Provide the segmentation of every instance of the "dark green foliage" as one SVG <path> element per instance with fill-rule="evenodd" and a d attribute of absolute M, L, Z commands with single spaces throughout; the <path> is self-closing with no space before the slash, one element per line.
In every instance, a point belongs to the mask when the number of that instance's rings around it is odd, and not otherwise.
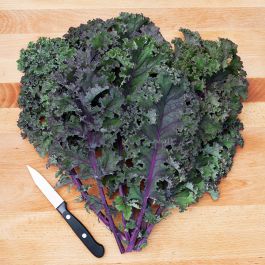
<path fill-rule="evenodd" d="M 22 109 L 18 123 L 24 137 L 28 138 L 42 156 L 48 155 L 49 163 L 58 166 L 58 186 L 75 184 L 81 194 L 78 200 L 86 200 L 86 209 L 94 211 L 102 222 L 109 226 L 115 237 L 121 252 L 139 250 L 145 245 L 153 226 L 167 215 L 170 208 L 177 207 L 182 211 L 195 202 L 207 191 L 214 199 L 218 199 L 218 183 L 230 170 L 237 145 L 244 145 L 239 131 L 244 128 L 237 117 L 243 107 L 241 101 L 247 98 L 247 87 L 246 74 L 237 53 L 237 46 L 229 40 L 223 38 L 216 41 L 203 40 L 197 32 L 181 29 L 185 39 L 178 38 L 172 41 L 174 48 L 163 38 L 158 28 L 147 18 L 142 15 L 123 13 L 118 17 L 104 21 L 100 19 L 93 20 L 76 28 L 70 28 L 63 38 L 48 39 L 42 37 L 35 43 L 30 43 L 27 49 L 21 51 L 21 55 L 18 61 L 19 68 L 24 74 L 21 81 L 22 85 L 19 104 Z M 91 177 L 100 194 L 91 194 L 91 186 L 84 186 L 81 181 Z M 121 213 L 123 223 L 115 226 L 115 221 Z M 107 203 L 106 196 L 113 200 L 112 206 Z"/>
<path fill-rule="evenodd" d="M 47 115 L 50 111 L 51 103 L 50 92 L 56 89 L 57 84 L 51 77 L 54 71 L 60 68 L 62 69 L 66 66 L 63 63 L 66 59 L 71 57 L 75 51 L 64 40 L 57 38 L 53 39 L 45 38 L 40 38 L 36 43 L 30 42 L 26 50 L 21 50 L 20 57 L 18 61 L 18 69 L 25 73 L 21 80 L 21 90 L 18 102 L 22 109 L 18 123 L 18 125 L 23 131 L 22 135 L 29 138 L 29 140 L 35 147 L 42 157 L 45 155 L 49 149 L 53 137 L 50 130 L 50 126 L 47 120 Z"/>

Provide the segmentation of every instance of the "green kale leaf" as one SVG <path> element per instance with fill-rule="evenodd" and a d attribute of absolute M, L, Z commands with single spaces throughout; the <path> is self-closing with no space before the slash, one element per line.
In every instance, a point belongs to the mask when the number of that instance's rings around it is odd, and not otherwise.
<path fill-rule="evenodd" d="M 172 40 L 173 46 L 165 40 L 159 30 L 150 19 L 140 14 L 122 13 L 117 17 L 106 20 L 95 19 L 76 27 L 71 27 L 62 38 L 41 38 L 34 42 L 30 42 L 27 48 L 21 50 L 17 68 L 24 74 L 21 80 L 21 90 L 18 102 L 21 109 L 18 124 L 24 138 L 28 138 L 40 155 L 48 157 L 48 166 L 53 165 L 57 167 L 58 188 L 64 185 L 75 186 L 80 193 L 77 200 L 85 203 L 86 210 L 94 212 L 98 217 L 112 232 L 121 253 L 141 250 L 147 243 L 147 239 L 156 223 L 164 219 L 172 208 L 176 207 L 181 211 L 198 201 L 207 191 L 215 201 L 219 196 L 218 185 L 231 169 L 237 145 L 244 146 L 240 132 L 244 127 L 237 117 L 243 108 L 242 101 L 246 100 L 248 84 L 242 62 L 237 53 L 237 45 L 227 39 L 221 38 L 216 41 L 203 40 L 198 32 L 182 29 L 183 37 Z"/>

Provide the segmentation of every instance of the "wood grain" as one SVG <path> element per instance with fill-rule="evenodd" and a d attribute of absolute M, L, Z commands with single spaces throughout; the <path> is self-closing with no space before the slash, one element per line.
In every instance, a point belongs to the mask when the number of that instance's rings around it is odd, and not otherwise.
<path fill-rule="evenodd" d="M 211 0 L 209 5 L 209 1 L 203 0 L 204 1 L 198 0 L 183 1 L 181 0 L 159 0 L 153 1 L 150 5 L 150 0 L 117 0 L 113 1 L 105 0 L 63 0 L 45 1 L 23 0 L 19 1 L 15 0 L 0 0 L 0 10 L 17 10 L 46 9 L 101 9 L 104 7 L 104 9 L 119 8 L 150 8 L 150 6 L 153 8 L 174 8 L 187 7 L 191 8 L 200 7 L 214 8 L 219 7 L 219 8 L 230 7 L 265 7 L 265 2 L 262 0 L 251 0 L 253 1 L 245 0 Z"/>
<path fill-rule="evenodd" d="M 263 30 L 265 21 L 264 12 L 265 8 L 177 8 L 172 9 L 166 8 L 161 8 L 158 13 L 156 9 L 148 8 L 144 10 L 144 14 L 157 24 L 162 29 L 167 29 L 176 30 L 180 27 L 187 27 L 198 30 L 203 29 L 213 30 L 240 29 L 246 31 L 252 29 Z M 117 15 L 125 9 L 114 8 L 106 10 L 102 9 L 93 9 L 89 10 L 83 9 L 47 10 L 8 10 L 0 11 L 0 19 L 2 23 L 0 30 L 0 34 L 21 33 L 47 33 L 66 32 L 70 26 L 77 26 L 81 23 L 86 23 L 87 20 L 99 17 L 103 19 L 107 19 Z M 139 13 L 142 11 L 137 8 L 130 8 L 125 10 L 129 12 Z"/>
<path fill-rule="evenodd" d="M 161 0 L 154 1 L 148 0 L 137 1 L 123 0 L 110 1 L 106 0 L 56 0 L 52 1 L 38 0 L 0 0 L 0 178 L 0 265 L 48 265 L 119 264 L 160 265 L 164 264 L 193 265 L 265 265 L 265 183 L 264 178 L 265 162 L 265 0 L 248 1 L 226 0 L 199 1 Z M 177 31 L 180 26 L 198 30 L 204 38 L 228 37 L 238 44 L 238 50 L 248 74 L 250 86 L 248 99 L 240 116 L 245 126 L 243 133 L 245 144 L 244 148 L 238 148 L 232 170 L 220 185 L 221 198 L 214 203 L 207 194 L 186 212 L 182 213 L 173 210 L 171 215 L 155 227 L 149 239 L 149 245 L 140 253 L 120 255 L 112 234 L 97 220 L 96 215 L 85 213 L 82 203 L 75 203 L 74 198 L 79 194 L 73 189 L 69 192 L 63 188 L 58 191 L 68 203 L 71 210 L 85 224 L 99 242 L 103 243 L 106 249 L 106 255 L 101 259 L 94 258 L 80 242 L 58 214 L 35 186 L 24 165 L 29 164 L 40 171 L 51 184 L 55 184 L 55 168 L 45 169 L 46 160 L 39 157 L 30 143 L 22 139 L 16 123 L 20 111 L 17 107 L 17 99 L 19 91 L 19 82 L 21 75 L 17 70 L 16 62 L 20 49 L 25 47 L 29 41 L 34 41 L 41 36 L 55 37 L 62 36 L 69 26 L 76 26 L 92 18 L 100 17 L 104 19 L 117 15 L 121 11 L 142 12 L 153 20 L 160 27 L 163 34 L 168 40 L 180 35 Z"/>
<path fill-rule="evenodd" d="M 8 83 L 4 83 L 0 84 L 0 106 L 1 108 L 14 107 L 18 107 L 17 101 L 20 89 L 20 85 L 15 83 L 14 84 Z"/>

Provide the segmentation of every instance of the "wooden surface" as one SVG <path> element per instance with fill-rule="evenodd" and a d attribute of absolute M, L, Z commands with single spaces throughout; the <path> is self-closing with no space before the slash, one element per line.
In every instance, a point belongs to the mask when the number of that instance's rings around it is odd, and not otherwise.
<path fill-rule="evenodd" d="M 109 1 L 76 0 L 66 1 L 0 0 L 0 149 L 0 265 L 48 265 L 119 264 L 156 265 L 160 264 L 195 265 L 246 265 L 265 265 L 265 1 L 252 0 L 234 1 L 196 1 L 152 0 L 131 1 L 127 0 Z M 104 244 L 106 251 L 105 257 L 101 259 L 94 258 L 81 243 L 33 183 L 25 167 L 26 163 L 36 168 L 54 185 L 54 169 L 45 170 L 45 161 L 39 157 L 27 140 L 21 139 L 16 123 L 19 112 L 16 101 L 19 90 L 19 80 L 21 75 L 16 69 L 16 62 L 20 49 L 26 46 L 28 41 L 35 40 L 40 36 L 61 36 L 69 26 L 75 26 L 89 19 L 98 17 L 107 18 L 117 15 L 121 11 L 141 12 L 157 23 L 167 40 L 178 34 L 177 30 L 180 26 L 198 30 L 205 38 L 229 37 L 239 45 L 239 52 L 244 62 L 250 83 L 250 96 L 244 107 L 241 118 L 245 126 L 243 133 L 245 144 L 243 149 L 238 149 L 233 167 L 227 178 L 220 184 L 221 198 L 214 203 L 207 194 L 199 202 L 184 213 L 173 212 L 168 218 L 155 227 L 149 239 L 148 247 L 139 253 L 121 255 L 111 234 L 97 219 L 93 214 L 87 214 L 83 209 L 81 204 L 73 202 L 76 192 L 63 189 L 59 192 L 68 203 L 71 210 L 93 233 L 98 241 Z"/>

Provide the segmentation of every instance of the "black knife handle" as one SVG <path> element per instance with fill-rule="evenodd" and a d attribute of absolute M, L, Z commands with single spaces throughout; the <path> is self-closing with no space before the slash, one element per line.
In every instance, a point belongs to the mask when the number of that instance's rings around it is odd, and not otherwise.
<path fill-rule="evenodd" d="M 67 207 L 66 202 L 63 202 L 56 208 L 70 226 L 75 233 L 84 244 L 90 251 L 93 255 L 99 258 L 103 256 L 104 254 L 104 247 L 100 244 L 96 242 L 96 241 L 89 232 L 83 225 L 73 214 L 68 211 Z"/>

